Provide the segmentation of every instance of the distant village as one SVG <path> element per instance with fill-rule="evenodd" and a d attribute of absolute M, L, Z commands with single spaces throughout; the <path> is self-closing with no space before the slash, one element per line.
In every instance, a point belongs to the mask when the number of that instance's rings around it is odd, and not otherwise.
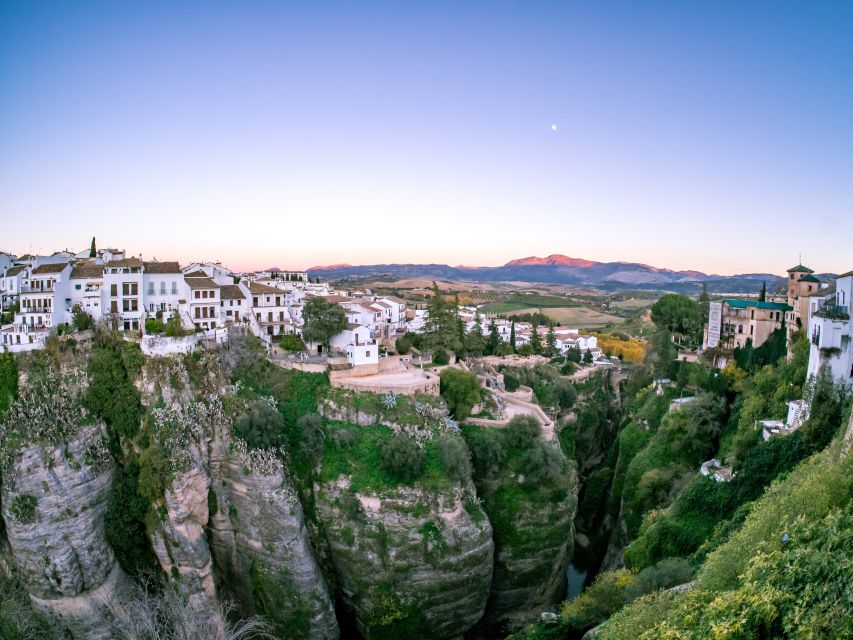
<path fill-rule="evenodd" d="M 282 337 L 293 334 L 301 338 L 305 324 L 302 308 L 310 297 L 321 297 L 343 308 L 347 321 L 346 328 L 330 340 L 325 354 L 323 345 L 306 341 L 302 357 L 344 358 L 351 369 L 378 366 L 381 352 L 393 350 L 396 339 L 406 333 L 422 333 L 428 320 L 427 310 L 410 308 L 398 297 L 373 293 L 370 289 L 340 290 L 320 281 L 311 282 L 307 273 L 274 269 L 249 273 L 236 273 L 218 262 L 187 262 L 148 260 L 115 248 L 98 249 L 93 238 L 91 248 L 76 254 L 64 250 L 48 255 L 13 255 L 0 251 L 0 299 L 7 321 L 0 332 L 0 350 L 18 352 L 44 348 L 47 338 L 75 325 L 75 315 L 84 314 L 140 341 L 143 352 L 156 355 L 190 351 L 200 341 L 224 342 L 232 332 L 249 333 L 262 340 L 272 352 Z M 501 340 L 520 348 L 530 343 L 534 329 L 545 343 L 547 328 L 490 316 L 480 327 L 486 337 L 494 326 Z M 583 354 L 588 362 L 606 363 L 595 338 L 573 329 L 556 326 L 553 337 L 557 350 L 564 355 L 571 349 Z M 458 314 L 468 332 L 475 328 L 477 310 L 472 307 L 461 307 Z M 165 336 L 163 329 L 170 322 L 179 325 L 181 335 Z"/>

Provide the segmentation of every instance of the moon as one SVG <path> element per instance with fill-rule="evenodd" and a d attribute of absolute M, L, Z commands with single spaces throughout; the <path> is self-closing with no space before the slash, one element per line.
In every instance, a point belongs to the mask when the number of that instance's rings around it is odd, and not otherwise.
<path fill-rule="evenodd" d="M 553 131 L 557 131 L 558 127 L 558 125 L 556 124 L 551 124 L 551 130 Z"/>

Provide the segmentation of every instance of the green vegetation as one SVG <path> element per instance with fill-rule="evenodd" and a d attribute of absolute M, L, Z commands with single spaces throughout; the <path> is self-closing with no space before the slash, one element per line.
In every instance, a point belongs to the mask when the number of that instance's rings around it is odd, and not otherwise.
<path fill-rule="evenodd" d="M 279 342 L 280 347 L 286 351 L 293 352 L 300 352 L 306 349 L 305 345 L 301 337 L 298 334 L 292 333 L 281 335 Z"/>
<path fill-rule="evenodd" d="M 700 338 L 704 320 L 700 315 L 699 307 L 696 302 L 686 296 L 678 294 L 664 294 L 651 308 L 651 318 L 658 329 L 674 335 L 681 341 L 695 342 Z"/>
<path fill-rule="evenodd" d="M 72 312 L 72 325 L 75 331 L 84 331 L 93 329 L 95 325 L 94 319 L 78 304 L 73 307 Z"/>
<path fill-rule="evenodd" d="M 331 302 L 320 296 L 308 297 L 303 308 L 303 317 L 305 321 L 303 336 L 306 341 L 321 343 L 328 351 L 330 339 L 346 328 L 346 316 L 342 307 L 336 303 Z"/>
<path fill-rule="evenodd" d="M 118 465 L 114 474 L 110 497 L 105 518 L 105 527 L 107 540 L 112 548 L 121 567 L 130 575 L 139 575 L 158 567 L 145 526 L 145 519 L 151 503 L 138 492 L 140 468 L 137 463 L 131 462 L 125 465 Z"/>
<path fill-rule="evenodd" d="M 9 408 L 18 395 L 18 366 L 14 355 L 8 352 L 2 352 L 0 355 L 0 419 Z"/>
<path fill-rule="evenodd" d="M 38 518 L 38 501 L 35 496 L 28 494 L 19 494 L 14 497 L 10 506 L 10 513 L 15 520 L 20 524 L 32 524 L 36 522 Z"/>
<path fill-rule="evenodd" d="M 131 381 L 131 376 L 138 372 L 141 367 L 141 354 L 118 337 L 104 336 L 99 340 L 90 357 L 88 367 L 90 382 L 85 398 L 85 407 L 106 422 L 113 447 L 117 447 L 121 438 L 132 438 L 138 431 L 143 411 L 138 390 Z"/>
<path fill-rule="evenodd" d="M 378 449 L 383 469 L 388 476 L 397 482 L 408 484 L 420 476 L 423 470 L 425 455 L 423 450 L 413 438 L 397 435 L 389 439 L 380 441 L 378 445 Z"/>
<path fill-rule="evenodd" d="M 440 392 L 447 405 L 450 414 L 457 420 L 462 421 L 468 417 L 474 405 L 480 402 L 480 385 L 476 375 L 459 369 L 447 368 L 440 375 Z"/>

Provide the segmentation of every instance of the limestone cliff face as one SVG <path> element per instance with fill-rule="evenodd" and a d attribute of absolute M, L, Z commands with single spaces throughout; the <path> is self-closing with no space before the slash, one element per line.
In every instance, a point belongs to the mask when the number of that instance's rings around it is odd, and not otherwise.
<path fill-rule="evenodd" d="M 480 485 L 483 503 L 495 529 L 495 569 L 488 606 L 480 627 L 490 634 L 517 630 L 537 617 L 545 608 L 562 600 L 566 587 L 566 572 L 573 553 L 574 537 L 573 521 L 577 506 L 575 469 L 569 465 L 558 486 L 547 491 L 528 492 L 520 488 L 522 477 L 507 473 Z"/>
<path fill-rule="evenodd" d="M 185 472 L 177 473 L 166 490 L 162 502 L 155 506 L 160 516 L 158 526 L 149 532 L 154 551 L 163 570 L 187 598 L 189 607 L 207 612 L 212 617 L 216 607 L 216 592 L 213 574 L 213 561 L 208 545 L 205 530 L 208 520 L 208 491 L 211 479 L 200 463 Z"/>
<path fill-rule="evenodd" d="M 213 552 L 227 593 L 239 603 L 242 612 L 247 615 L 261 614 L 286 636 L 318 640 L 336 640 L 339 636 L 335 613 L 329 592 L 310 545 L 302 510 L 295 490 L 277 463 L 264 468 L 233 454 L 221 460 L 212 459 L 214 485 L 211 503 L 215 505 L 210 526 Z"/>
<path fill-rule="evenodd" d="M 458 638 L 482 617 L 492 576 L 493 548 L 490 523 L 479 505 L 470 499 L 474 489 L 457 485 L 449 490 L 437 491 L 418 486 L 392 488 L 380 493 L 362 494 L 351 491 L 348 479 L 342 475 L 338 480 L 315 486 L 317 510 L 325 531 L 343 600 L 355 616 L 357 625 L 366 638 Z"/>
<path fill-rule="evenodd" d="M 118 565 L 105 537 L 104 518 L 111 486 L 113 462 L 104 444 L 105 432 L 102 424 L 88 424 L 60 445 L 32 445 L 21 448 L 11 459 L 11 466 L 4 475 L 2 510 L 10 550 L 22 585 L 30 595 L 36 609 L 42 613 L 58 636 L 99 640 L 112 638 L 112 620 L 122 606 L 119 593 L 128 581 Z"/>

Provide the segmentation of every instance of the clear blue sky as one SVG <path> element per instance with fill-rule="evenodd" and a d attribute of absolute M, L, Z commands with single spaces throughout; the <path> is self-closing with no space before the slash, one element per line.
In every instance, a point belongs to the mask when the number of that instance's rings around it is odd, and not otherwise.
<path fill-rule="evenodd" d="M 488 266 L 523 256 L 559 253 L 596 260 L 629 260 L 713 272 L 784 271 L 799 254 L 817 271 L 853 269 L 853 2 L 448 2 L 444 3 L 198 2 L 0 2 L 0 248 L 17 252 L 85 247 L 90 238 L 162 259 L 220 259 L 238 268 L 311 266 L 315 264 L 430 261 Z"/>

